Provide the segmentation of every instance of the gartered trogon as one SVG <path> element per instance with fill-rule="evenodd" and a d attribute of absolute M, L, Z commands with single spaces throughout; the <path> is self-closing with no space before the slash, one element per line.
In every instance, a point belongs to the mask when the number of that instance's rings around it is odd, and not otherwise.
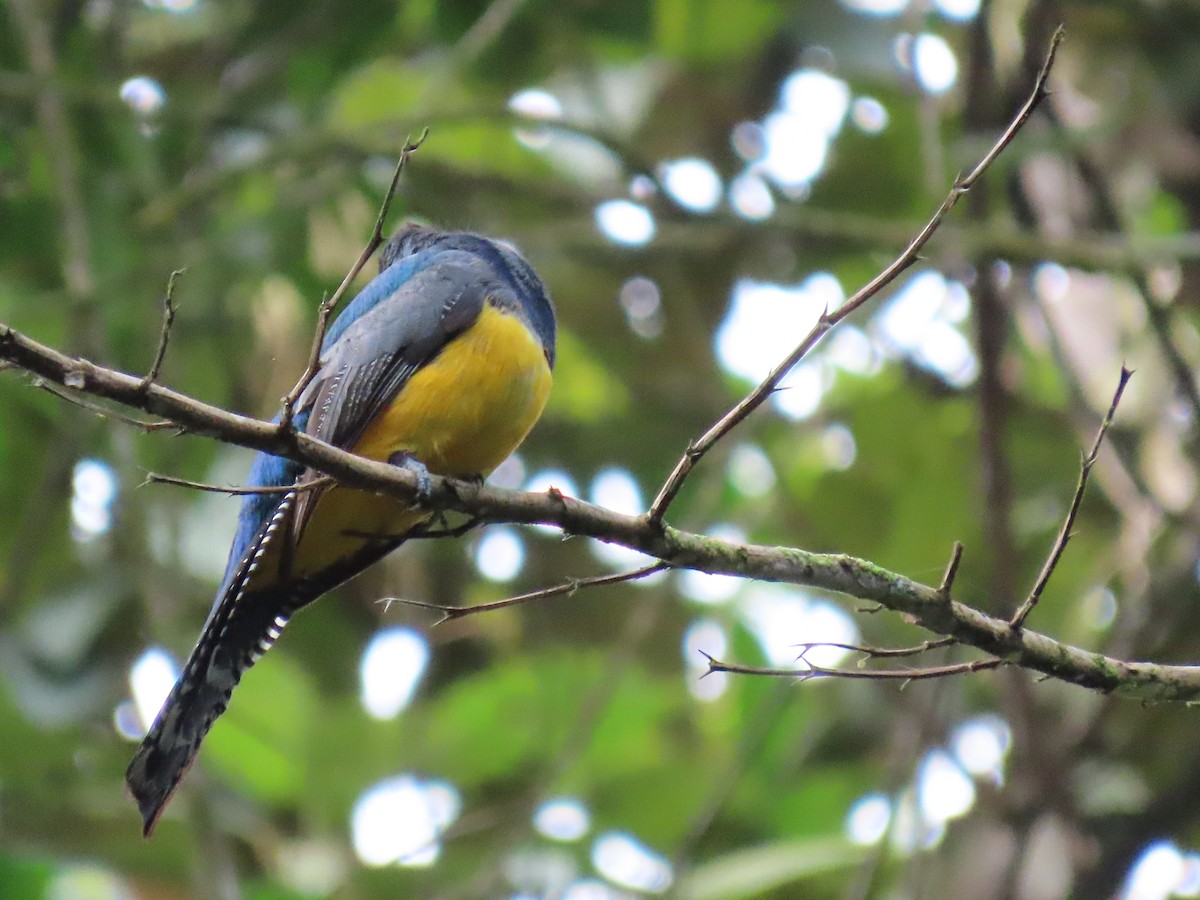
<path fill-rule="evenodd" d="M 476 235 L 409 224 L 390 239 L 380 254 L 380 272 L 332 323 L 323 342 L 319 371 L 296 405 L 295 425 L 305 433 L 367 458 L 452 477 L 478 478 L 489 474 L 519 445 L 540 415 L 548 397 L 555 354 L 556 323 L 553 307 L 542 282 L 527 262 L 511 247 Z M 224 710 L 240 677 L 272 644 L 294 612 L 386 555 L 429 519 L 430 513 L 385 496 L 339 486 L 306 486 L 319 474 L 284 458 L 259 453 L 247 480 L 251 487 L 297 488 L 245 495 L 225 574 L 204 628 L 177 681 L 128 768 L 126 778 L 149 834 L 212 724 Z"/>

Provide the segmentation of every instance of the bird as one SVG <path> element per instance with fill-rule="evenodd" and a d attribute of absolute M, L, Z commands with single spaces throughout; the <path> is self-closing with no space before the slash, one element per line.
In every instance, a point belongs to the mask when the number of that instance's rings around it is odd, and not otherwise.
<path fill-rule="evenodd" d="M 407 222 L 385 243 L 379 257 L 379 272 L 331 323 L 323 340 L 316 374 L 297 400 L 293 421 L 296 430 L 368 459 L 385 461 L 417 473 L 418 497 L 429 492 L 429 474 L 481 481 L 517 448 L 540 417 L 549 396 L 555 359 L 556 316 L 548 291 L 529 263 L 511 245 L 471 233 Z M 275 490 L 250 493 L 243 498 L 224 576 L 200 635 L 168 697 L 128 766 L 125 779 L 142 816 L 144 836 L 149 837 L 214 721 L 225 711 L 239 679 L 274 643 L 293 614 L 391 552 L 432 518 L 429 509 L 370 492 L 331 484 L 317 472 L 286 458 L 259 452 L 251 467 L 248 486 Z"/>

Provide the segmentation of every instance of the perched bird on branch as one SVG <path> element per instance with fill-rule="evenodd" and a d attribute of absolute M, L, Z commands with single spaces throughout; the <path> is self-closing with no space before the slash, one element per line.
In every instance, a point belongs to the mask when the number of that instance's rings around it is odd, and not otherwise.
<path fill-rule="evenodd" d="M 555 354 L 556 318 L 544 286 L 529 264 L 511 247 L 471 234 L 407 224 L 388 241 L 380 254 L 380 272 L 330 326 L 323 343 L 319 371 L 298 400 L 294 422 L 298 430 L 359 455 L 412 469 L 427 493 L 428 474 L 479 479 L 490 473 L 521 443 L 542 412 L 549 393 Z M 297 487 L 290 491 L 249 494 L 244 498 L 224 578 L 202 632 L 166 702 L 128 767 L 126 779 L 142 813 L 145 835 L 149 835 L 215 719 L 222 714 L 240 677 L 273 643 L 293 613 L 386 555 L 429 519 L 430 513 L 388 497 L 340 486 L 310 485 L 320 474 L 286 459 L 259 453 L 248 477 L 251 487 Z"/>

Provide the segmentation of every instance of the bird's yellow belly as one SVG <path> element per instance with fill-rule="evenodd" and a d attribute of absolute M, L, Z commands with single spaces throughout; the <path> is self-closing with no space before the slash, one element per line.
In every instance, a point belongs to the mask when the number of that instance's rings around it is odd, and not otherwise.
<path fill-rule="evenodd" d="M 352 452 L 382 462 L 401 452 L 408 452 L 435 474 L 458 477 L 487 476 L 520 444 L 540 416 L 551 388 L 551 373 L 540 343 L 516 317 L 501 312 L 488 304 L 472 328 L 450 342 L 436 359 L 415 373 L 386 410 L 371 423 Z M 319 572 L 373 538 L 400 536 L 430 517 L 427 512 L 411 509 L 393 498 L 337 486 L 324 492 L 316 503 L 293 555 L 293 576 Z"/>
<path fill-rule="evenodd" d="M 376 460 L 386 460 L 396 453 L 408 451 L 436 474 L 463 477 L 489 474 L 520 444 L 540 415 L 550 392 L 551 374 L 540 343 L 518 319 L 487 304 L 476 323 L 462 335 L 450 342 L 436 359 L 415 373 L 388 409 L 367 428 L 353 452 Z"/>

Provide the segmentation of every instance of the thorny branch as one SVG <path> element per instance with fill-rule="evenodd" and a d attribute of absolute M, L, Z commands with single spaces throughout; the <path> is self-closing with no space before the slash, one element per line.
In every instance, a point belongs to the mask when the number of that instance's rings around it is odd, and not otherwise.
<path fill-rule="evenodd" d="M 324 476 L 295 485 L 279 485 L 255 487 L 237 486 L 225 486 L 199 482 L 148 471 L 144 480 L 139 487 L 155 484 L 161 484 L 186 488 L 206 492 L 218 493 L 234 496 L 265 494 L 281 494 L 301 492 L 332 486 L 336 481 L 332 477 Z"/>
<path fill-rule="evenodd" d="M 440 612 L 441 616 L 434 625 L 476 614 L 566 595 L 572 595 L 581 589 L 639 580 L 671 567 L 667 563 L 659 562 L 626 572 L 608 575 L 569 579 L 562 584 L 499 600 L 467 607 L 437 604 L 405 598 L 385 598 L 380 601 L 387 608 L 394 603 Z"/>
<path fill-rule="evenodd" d="M 889 285 L 900 275 L 918 261 L 920 251 L 936 232 L 946 216 L 1011 142 L 1046 95 L 1046 84 L 1065 30 L 1060 26 L 1052 36 L 1047 54 L 1029 97 L 1001 135 L 976 166 L 967 174 L 957 179 L 943 202 L 921 230 L 895 260 L 832 313 L 824 312 L 798 346 L 753 390 L 726 413 L 700 437 L 690 444 L 660 489 L 647 514 L 652 523 L 659 524 L 693 468 L 715 444 L 728 434 L 768 399 L 791 370 L 812 350 L 825 334 Z"/>
<path fill-rule="evenodd" d="M 953 645 L 955 642 L 951 637 L 934 640 L 928 640 L 914 646 L 899 648 L 888 648 L 848 643 L 834 642 L 808 642 L 796 645 L 802 650 L 798 658 L 804 658 L 806 653 L 815 648 L 827 647 L 855 653 L 863 654 L 865 658 L 900 658 L 918 655 L 933 650 Z"/>
<path fill-rule="evenodd" d="M 866 680 L 897 680 L 904 682 L 941 678 L 995 669 L 1008 664 L 1005 660 L 995 658 L 947 665 L 905 669 L 840 669 L 821 666 L 810 662 L 800 656 L 805 668 L 791 669 L 749 666 L 723 662 L 700 650 L 709 667 L 705 675 L 717 672 L 761 676 L 794 678 L 802 682 L 821 677 Z M 843 646 L 814 644 L 810 646 Z"/>

